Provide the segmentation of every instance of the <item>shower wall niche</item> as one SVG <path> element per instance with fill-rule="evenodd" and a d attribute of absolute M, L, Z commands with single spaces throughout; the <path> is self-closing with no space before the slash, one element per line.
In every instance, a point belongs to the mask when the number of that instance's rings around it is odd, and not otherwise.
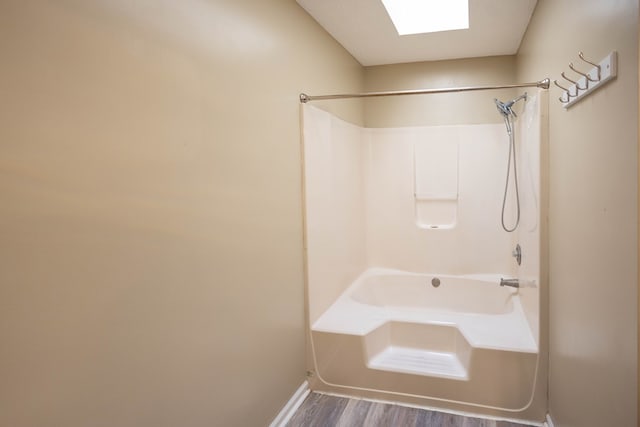
<path fill-rule="evenodd" d="M 420 132 L 416 130 L 417 135 L 413 144 L 413 165 L 415 212 L 416 225 L 421 228 L 434 229 L 455 228 L 457 220 L 459 188 L 459 135 L 456 128 L 447 127 L 434 128 L 436 135 L 429 135 L 429 132 Z"/>

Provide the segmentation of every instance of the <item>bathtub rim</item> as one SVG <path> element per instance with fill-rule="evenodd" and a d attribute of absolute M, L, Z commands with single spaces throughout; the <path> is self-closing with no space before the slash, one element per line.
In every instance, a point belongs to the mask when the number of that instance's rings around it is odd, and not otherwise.
<path fill-rule="evenodd" d="M 313 322 L 309 322 L 309 331 L 313 331 L 363 336 L 390 321 L 407 322 L 456 327 L 465 338 L 474 348 L 492 350 L 512 351 L 527 353 L 539 353 L 540 347 L 523 309 L 517 289 L 508 288 L 513 298 L 513 310 L 503 314 L 483 314 L 456 312 L 448 312 L 417 308 L 400 308 L 369 305 L 355 300 L 350 296 L 365 278 L 378 274 L 393 274 L 415 276 L 431 276 L 433 273 L 417 273 L 378 267 L 371 267 L 361 273 L 337 299 Z M 437 277 L 469 278 L 476 280 L 483 277 L 485 282 L 491 282 L 486 278 L 496 278 L 505 277 L 498 274 L 484 274 L 448 275 L 444 274 Z M 485 329 L 492 331 L 498 330 L 505 336 L 502 340 L 485 333 Z"/>
<path fill-rule="evenodd" d="M 490 286 L 499 285 L 501 279 L 515 279 L 509 275 L 484 273 L 478 274 L 466 274 L 462 275 L 412 272 L 379 267 L 372 267 L 361 273 L 347 288 L 338 298 L 347 297 L 356 303 L 386 308 L 419 309 L 438 311 L 447 311 L 449 310 L 428 307 L 414 306 L 398 306 L 382 304 L 372 304 L 362 301 L 362 298 L 356 297 L 367 279 L 380 276 L 417 277 L 429 281 L 434 278 L 449 280 L 461 280 L 477 282 L 482 286 Z M 497 315 L 508 314 L 514 310 L 513 301 L 510 299 L 508 310 L 499 312 L 491 312 L 450 310 L 463 315 Z M 510 298 L 519 294 L 519 290 L 511 287 L 504 287 L 498 291 L 507 294 Z"/>

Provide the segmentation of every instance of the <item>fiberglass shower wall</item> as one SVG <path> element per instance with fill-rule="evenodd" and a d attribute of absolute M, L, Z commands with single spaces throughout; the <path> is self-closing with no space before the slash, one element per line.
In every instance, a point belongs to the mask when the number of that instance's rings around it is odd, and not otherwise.
<path fill-rule="evenodd" d="M 365 226 L 364 157 L 364 137 L 362 128 L 343 121 L 328 113 L 310 105 L 303 105 L 305 223 L 305 239 L 308 305 L 311 322 L 315 321 L 368 265 L 367 258 Z"/>
<path fill-rule="evenodd" d="M 517 138 L 522 216 L 522 224 L 515 233 L 506 233 L 500 226 L 501 205 L 505 183 L 508 139 L 503 123 L 468 125 L 385 128 L 363 128 L 343 121 L 311 105 L 303 105 L 307 268 L 310 316 L 311 323 L 368 267 L 383 267 L 412 272 L 439 274 L 500 274 L 506 276 L 522 275 L 510 253 L 519 241 L 523 247 L 525 272 L 530 281 L 538 275 L 539 263 L 539 166 L 540 161 L 538 95 L 533 93 L 517 124 Z M 509 192 L 506 212 L 508 225 L 515 216 L 513 194 Z"/>
<path fill-rule="evenodd" d="M 501 230 L 499 225 L 501 200 L 504 183 L 505 132 L 502 125 L 481 125 L 437 126 L 363 130 L 365 137 L 365 176 L 364 185 L 366 205 L 365 215 L 368 262 L 370 266 L 391 268 L 414 272 L 457 275 L 475 273 L 493 273 L 514 274 L 509 256 L 512 237 Z"/>
<path fill-rule="evenodd" d="M 512 245 L 520 244 L 522 252 L 522 263 L 515 271 L 521 285 L 519 292 L 525 313 L 530 327 L 539 347 L 544 347 L 544 338 L 541 338 L 541 314 L 547 309 L 540 304 L 547 291 L 546 254 L 544 250 L 547 230 L 546 217 L 542 213 L 547 211 L 545 172 L 547 168 L 547 135 L 546 128 L 548 113 L 548 91 L 530 91 L 526 104 L 519 109 L 520 113 L 515 127 L 518 171 L 518 178 L 520 193 L 521 221 L 518 228 L 512 235 Z"/>
<path fill-rule="evenodd" d="M 310 381 L 314 389 L 361 395 L 364 377 L 369 397 L 401 400 L 452 409 L 482 411 L 488 415 L 513 416 L 515 412 L 524 419 L 536 419 L 544 410 L 546 380 L 545 341 L 540 339 L 540 291 L 546 284 L 541 283 L 540 242 L 543 229 L 541 222 L 541 176 L 543 107 L 547 95 L 535 90 L 518 112 L 516 141 L 522 222 L 515 233 L 502 230 L 500 217 L 509 148 L 508 136 L 499 115 L 494 123 L 439 126 L 412 126 L 389 128 L 364 128 L 345 122 L 309 104 L 302 105 L 304 137 L 305 238 L 309 324 L 309 370 L 314 373 Z M 349 324 L 354 331 L 348 333 L 314 328 L 322 314 L 344 301 L 340 296 L 365 270 L 376 267 L 429 275 L 490 277 L 489 286 L 499 290 L 498 277 L 518 277 L 523 285 L 517 292 L 526 319 L 523 324 L 531 332 L 537 351 L 498 352 L 498 360 L 489 360 L 486 351 L 474 348 L 475 372 L 487 373 L 503 362 L 502 356 L 514 357 L 511 376 L 501 373 L 502 381 L 491 387 L 485 382 L 478 383 L 478 376 L 458 386 L 467 391 L 457 396 L 455 384 L 430 388 L 424 385 L 438 383 L 430 376 L 419 378 L 391 372 L 373 374 L 362 359 L 356 335 L 368 336 L 371 331 L 359 329 L 357 314 L 350 309 L 343 318 L 331 318 L 341 325 Z M 509 226 L 515 218 L 514 194 L 509 192 L 505 223 Z M 518 242 L 523 250 L 522 266 L 518 266 L 511 253 Z M 523 403 L 531 395 L 530 405 L 509 404 L 501 399 L 508 397 Z M 482 406 L 485 401 L 498 402 L 496 407 Z M 454 400 L 444 403 L 442 392 Z M 420 384 L 420 395 L 410 384 Z M 495 108 L 489 96 L 486 108 Z M 500 328 L 480 328 L 488 333 Z M 340 354 L 340 363 L 334 363 L 335 354 Z M 460 300 L 471 297 L 461 291 Z"/>

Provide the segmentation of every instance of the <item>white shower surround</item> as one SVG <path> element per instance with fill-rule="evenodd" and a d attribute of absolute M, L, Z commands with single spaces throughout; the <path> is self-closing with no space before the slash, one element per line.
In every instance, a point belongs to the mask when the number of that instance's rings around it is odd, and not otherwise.
<path fill-rule="evenodd" d="M 375 382 L 375 363 L 366 349 L 367 334 L 377 334 L 374 323 L 380 328 L 418 328 L 422 325 L 450 325 L 462 332 L 472 347 L 486 352 L 502 348 L 502 355 L 489 357 L 487 352 L 474 362 L 491 366 L 506 357 L 521 373 L 527 371 L 525 388 L 513 394 L 504 407 L 521 407 L 531 393 L 535 355 L 539 348 L 540 218 L 541 103 L 539 92 L 530 96 L 516 124 L 521 206 L 521 225 L 516 233 L 505 233 L 500 226 L 500 213 L 506 170 L 508 138 L 503 124 L 495 124 L 368 129 L 352 125 L 310 105 L 303 105 L 306 228 L 305 232 L 309 318 L 316 365 L 313 369 L 318 370 L 318 354 L 342 353 L 345 359 L 364 351 L 357 360 L 368 359 L 370 366 L 354 368 Z M 358 277 L 385 269 L 397 270 L 400 275 L 429 275 L 491 277 L 497 287 L 499 277 L 518 277 L 526 286 L 518 290 L 512 301 L 516 309 L 499 315 L 448 312 L 427 307 L 418 314 L 415 307 L 380 307 L 355 301 L 347 290 L 362 287 Z M 447 141 L 458 146 L 458 172 L 457 216 L 453 228 L 425 229 L 416 221 L 414 153 L 415 145 L 425 141 Z M 512 342 L 497 335 L 493 338 L 485 332 L 498 328 L 502 321 L 514 321 L 499 316 L 515 316 L 522 333 L 514 332 Z M 340 331 L 364 337 L 363 345 L 345 341 L 336 347 L 331 342 Z M 325 379 L 321 368 L 317 375 L 327 384 L 349 387 L 348 381 L 340 382 L 335 370 L 327 367 Z M 475 382 L 462 395 L 471 405 L 482 386 Z M 510 254 L 517 242 L 523 247 L 523 265 L 518 267 Z M 517 386 L 512 377 L 502 385 L 501 395 Z M 507 204 L 507 225 L 514 217 L 513 203 Z M 443 333 L 416 329 L 418 335 L 424 333 L 437 339 Z M 499 399 L 486 404 L 502 407 Z M 396 335 L 405 336 L 409 333 L 403 330 Z M 425 397 L 438 395 L 424 391 Z M 388 371 L 403 372 L 401 367 Z M 470 297 L 462 291 L 460 298 Z M 466 360 L 465 352 L 458 359 Z"/>
<path fill-rule="evenodd" d="M 508 148 L 508 140 L 503 124 L 390 128 L 363 128 L 343 121 L 320 109 L 308 104 L 303 106 L 304 126 L 305 211 L 307 262 L 310 305 L 310 318 L 312 322 L 368 267 L 382 267 L 419 273 L 464 274 L 500 274 L 513 276 L 526 271 L 528 281 L 538 276 L 539 194 L 540 132 L 529 119 L 538 109 L 532 95 L 526 107 L 533 111 L 524 113 L 518 123 L 518 146 L 522 217 L 522 225 L 516 233 L 505 233 L 500 226 L 500 211 L 504 186 Z M 422 229 L 416 226 L 415 213 L 413 157 L 414 143 L 430 139 L 448 138 L 459 146 L 459 181 L 458 214 L 455 228 L 450 229 Z M 510 255 L 517 242 L 523 246 L 524 262 L 519 271 Z M 508 203 L 508 224 L 513 216 L 513 203 Z M 520 130 L 524 126 L 529 127 L 525 133 Z"/>

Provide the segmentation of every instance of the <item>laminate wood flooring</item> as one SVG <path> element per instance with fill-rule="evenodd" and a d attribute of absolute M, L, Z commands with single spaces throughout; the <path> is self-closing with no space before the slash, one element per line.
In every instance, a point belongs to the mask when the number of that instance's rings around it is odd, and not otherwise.
<path fill-rule="evenodd" d="M 526 425 L 503 421 L 499 421 L 475 418 L 396 405 L 333 396 L 316 393 L 310 393 L 306 399 L 288 423 L 286 427 L 531 427 Z"/>

